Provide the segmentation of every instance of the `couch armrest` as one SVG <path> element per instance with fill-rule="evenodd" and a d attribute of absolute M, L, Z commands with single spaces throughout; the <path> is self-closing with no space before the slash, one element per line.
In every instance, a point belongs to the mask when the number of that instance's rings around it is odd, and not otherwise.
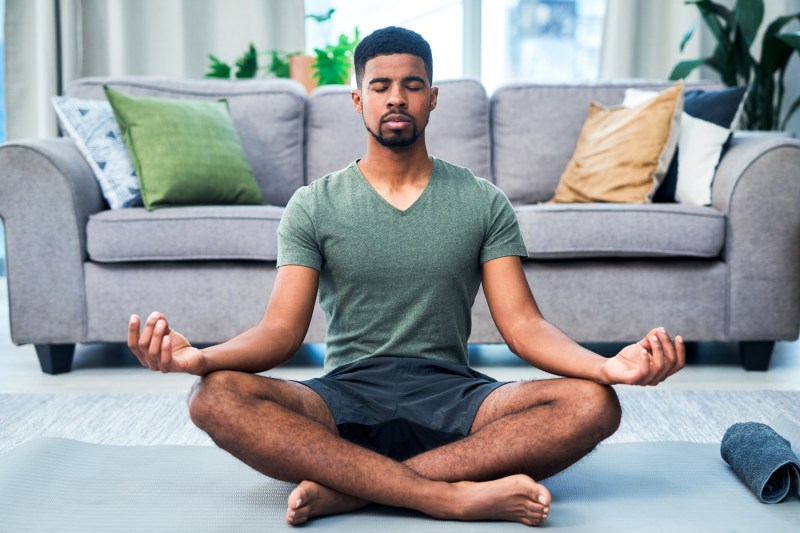
<path fill-rule="evenodd" d="M 800 142 L 786 138 L 769 139 L 735 139 L 718 168 L 712 189 L 712 206 L 727 214 L 727 228 L 723 258 L 728 266 L 727 332 L 730 340 L 794 340 L 800 329 L 800 191 Z"/>
<path fill-rule="evenodd" d="M 12 340 L 16 343 L 72 343 L 84 341 L 87 328 L 83 264 L 86 259 L 86 225 L 89 215 L 106 208 L 100 189 L 88 165 L 70 139 L 36 139 L 0 145 L 0 216 L 5 224 L 7 269 Z"/>

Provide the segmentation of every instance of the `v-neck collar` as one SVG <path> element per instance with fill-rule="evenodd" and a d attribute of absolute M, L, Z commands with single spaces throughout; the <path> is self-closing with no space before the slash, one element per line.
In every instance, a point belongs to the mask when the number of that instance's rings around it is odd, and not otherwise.
<path fill-rule="evenodd" d="M 404 210 L 402 210 L 393 205 L 377 191 L 362 173 L 358 165 L 360 159 L 356 160 L 353 164 L 355 171 L 363 184 L 380 203 L 393 212 L 401 216 L 406 216 L 412 212 L 423 202 L 425 197 L 429 195 L 434 182 L 434 178 L 439 161 L 437 158 L 432 156 L 432 167 L 428 182 L 425 188 L 412 204 Z"/>

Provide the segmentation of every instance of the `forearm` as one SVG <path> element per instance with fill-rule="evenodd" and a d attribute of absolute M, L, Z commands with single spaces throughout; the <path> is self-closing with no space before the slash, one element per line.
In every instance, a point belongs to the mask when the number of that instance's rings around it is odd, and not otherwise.
<path fill-rule="evenodd" d="M 602 384 L 606 381 L 603 377 L 601 371 L 605 358 L 582 347 L 553 325 L 544 319 L 535 317 L 518 322 L 505 337 L 511 351 L 530 364 L 544 371 L 561 376 L 588 379 Z"/>
<path fill-rule="evenodd" d="M 260 324 L 223 343 L 206 348 L 202 350 L 205 357 L 204 375 L 219 370 L 233 370 L 254 373 L 264 372 L 280 365 L 292 357 L 302 343 L 302 339 L 293 338 L 291 332 L 286 329 L 276 325 L 264 325 Z"/>

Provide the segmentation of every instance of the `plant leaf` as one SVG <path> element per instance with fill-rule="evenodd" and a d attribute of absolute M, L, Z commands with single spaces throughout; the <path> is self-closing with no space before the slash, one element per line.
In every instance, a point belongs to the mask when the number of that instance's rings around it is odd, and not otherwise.
<path fill-rule="evenodd" d="M 756 64 L 750 53 L 748 45 L 740 27 L 735 27 L 735 35 L 728 61 L 732 69 L 736 74 L 738 84 L 745 85 L 750 83 L 752 70 L 756 68 Z"/>
<path fill-rule="evenodd" d="M 679 62 L 673 69 L 669 76 L 669 80 L 676 80 L 685 78 L 696 68 L 707 63 L 707 58 L 703 59 L 689 60 Z"/>
<path fill-rule="evenodd" d="M 258 68 L 258 55 L 254 45 L 250 43 L 248 50 L 239 58 L 235 62 L 237 69 L 235 76 L 237 79 L 252 78 L 256 75 Z"/>
<path fill-rule="evenodd" d="M 766 73 L 772 74 L 788 61 L 791 51 L 788 47 L 788 43 L 778 38 L 778 35 L 784 26 L 796 18 L 800 21 L 800 12 L 795 14 L 777 18 L 768 26 L 764 33 L 762 40 L 762 48 L 760 64 Z"/>
<path fill-rule="evenodd" d="M 729 33 L 731 28 L 735 25 L 734 17 L 731 11 L 724 7 L 709 0 L 695 0 L 695 1 L 686 2 L 695 4 L 701 14 L 703 20 L 716 40 L 717 46 L 720 50 L 715 52 L 714 56 L 719 56 L 720 65 L 724 65 L 724 58 L 730 54 L 731 42 Z"/>
<path fill-rule="evenodd" d="M 323 49 L 314 49 L 317 57 L 312 67 L 313 72 L 312 77 L 317 81 L 319 85 L 334 84 L 348 84 L 352 66 L 352 58 L 354 50 L 358 43 L 360 38 L 360 33 L 356 26 L 352 39 L 345 34 L 340 34 L 335 44 L 328 45 Z"/>
<path fill-rule="evenodd" d="M 696 28 L 698 20 L 695 20 L 689 27 L 683 36 L 680 43 L 680 52 L 683 52 L 686 44 L 692 36 Z"/>
<path fill-rule="evenodd" d="M 209 53 L 208 57 L 211 62 L 209 66 L 209 71 L 205 75 L 206 78 L 219 78 L 230 79 L 231 67 L 226 63 L 221 61 L 213 55 Z"/>
<path fill-rule="evenodd" d="M 791 33 L 783 33 L 776 36 L 783 41 L 791 47 L 796 51 L 800 52 L 800 32 L 795 32 Z"/>
<path fill-rule="evenodd" d="M 290 70 L 289 57 L 295 54 L 287 54 L 274 50 L 271 53 L 271 62 L 268 70 L 277 78 L 290 78 Z"/>
<path fill-rule="evenodd" d="M 725 49 L 717 44 L 712 55 L 705 64 L 718 72 L 724 84 L 728 86 L 734 86 L 738 85 L 737 70 L 732 62 L 732 47 Z"/>
<path fill-rule="evenodd" d="M 314 20 L 319 23 L 324 22 L 330 20 L 336 9 L 332 8 L 325 14 L 308 14 L 303 18 L 309 18 Z"/>
<path fill-rule="evenodd" d="M 764 5 L 763 0 L 737 0 L 733 11 L 736 25 L 740 28 L 748 49 L 752 44 L 756 36 L 758 29 L 762 22 L 764 17 Z"/>

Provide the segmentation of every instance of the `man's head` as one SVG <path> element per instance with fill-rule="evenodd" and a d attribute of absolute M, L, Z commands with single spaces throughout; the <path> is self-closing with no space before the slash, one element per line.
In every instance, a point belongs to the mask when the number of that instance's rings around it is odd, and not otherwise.
<path fill-rule="evenodd" d="M 355 65 L 358 83 L 358 87 L 352 91 L 353 102 L 357 111 L 362 114 L 365 126 L 375 141 L 387 148 L 401 148 L 417 145 L 417 140 L 423 137 L 428 121 L 430 112 L 436 105 L 439 89 L 431 87 L 432 71 L 431 52 L 427 42 L 417 33 L 402 28 L 390 27 L 372 33 L 361 41 L 355 52 Z"/>
<path fill-rule="evenodd" d="M 432 54 L 429 44 L 422 36 L 415 32 L 404 28 L 390 26 L 373 32 L 360 41 L 354 52 L 354 64 L 356 76 L 357 86 L 361 90 L 366 65 L 369 60 L 377 56 L 396 54 L 410 54 L 421 58 L 425 66 L 429 85 L 432 84 Z"/>

